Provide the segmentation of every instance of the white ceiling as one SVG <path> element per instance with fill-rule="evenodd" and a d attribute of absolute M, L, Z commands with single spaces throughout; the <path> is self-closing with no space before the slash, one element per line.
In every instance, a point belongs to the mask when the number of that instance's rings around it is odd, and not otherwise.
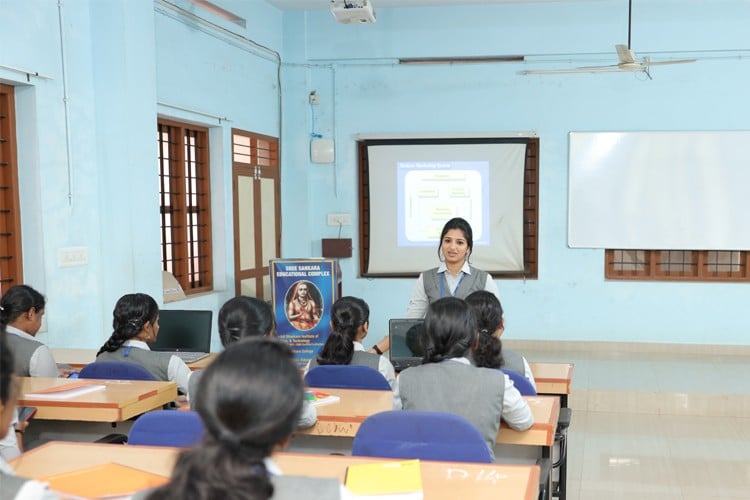
<path fill-rule="evenodd" d="M 593 1 L 591 0 L 371 0 L 372 5 L 376 9 L 380 7 L 384 8 L 403 7 L 424 7 L 444 5 L 490 4 L 505 3 L 525 3 L 540 2 L 555 3 L 575 1 Z M 265 0 L 269 3 L 283 10 L 310 10 L 325 9 L 329 8 L 330 0 Z"/>

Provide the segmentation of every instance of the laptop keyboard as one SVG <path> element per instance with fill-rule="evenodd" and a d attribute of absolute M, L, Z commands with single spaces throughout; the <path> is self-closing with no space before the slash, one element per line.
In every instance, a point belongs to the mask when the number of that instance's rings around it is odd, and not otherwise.
<path fill-rule="evenodd" d="M 176 356 L 183 360 L 185 363 L 189 363 L 197 361 L 206 357 L 210 354 L 209 353 L 199 352 L 172 352 L 171 354 Z"/>
<path fill-rule="evenodd" d="M 413 359 L 407 359 L 391 360 L 393 366 L 395 371 L 399 372 L 407 368 L 414 366 L 418 366 L 422 364 L 422 358 L 415 358 Z"/>

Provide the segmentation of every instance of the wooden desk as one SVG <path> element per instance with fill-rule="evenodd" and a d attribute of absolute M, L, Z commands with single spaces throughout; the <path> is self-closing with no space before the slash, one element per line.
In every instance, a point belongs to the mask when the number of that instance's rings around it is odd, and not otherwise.
<path fill-rule="evenodd" d="M 33 418 L 43 420 L 65 420 L 95 422 L 120 422 L 161 406 L 177 398 L 177 387 L 175 382 L 99 380 L 97 384 L 107 385 L 104 390 L 91 392 L 70 398 L 53 400 L 29 398 L 25 395 L 52 387 L 70 383 L 71 379 L 21 377 L 21 391 L 17 406 L 36 406 L 38 411 Z"/>
<path fill-rule="evenodd" d="M 539 467 L 532 465 L 472 464 L 466 463 L 420 461 L 425 500 L 435 500 L 463 498 L 482 499 L 532 500 L 538 496 Z M 9 462 L 18 475 L 30 478 L 39 478 L 48 475 L 71 471 L 108 462 L 115 462 L 164 476 L 170 475 L 179 450 L 174 448 L 63 442 L 49 442 Z M 273 457 L 285 474 L 318 477 L 336 477 L 343 483 L 347 467 L 352 464 L 377 462 L 383 460 L 375 458 L 287 453 L 275 453 Z"/>
<path fill-rule="evenodd" d="M 499 444 L 513 444 L 533 446 L 539 446 L 550 449 L 554 443 L 554 438 L 560 411 L 560 402 L 558 396 L 523 396 L 528 402 L 532 412 L 535 421 L 531 428 L 525 431 L 517 431 L 509 428 L 505 422 L 502 422 L 500 431 L 496 442 Z"/>
<path fill-rule="evenodd" d="M 568 400 L 568 396 L 571 392 L 571 386 L 574 364 L 569 363 L 530 362 L 529 364 L 537 386 L 537 391 L 539 394 L 556 395 L 560 396 L 562 407 L 567 407 Z"/>
<path fill-rule="evenodd" d="M 440 499 L 519 499 L 530 500 L 538 498 L 539 467 L 535 465 L 513 465 L 420 461 L 424 496 L 425 500 Z M 350 465 L 393 460 L 368 457 L 359 457 L 328 455 L 313 455 L 298 453 L 276 453 L 273 457 L 285 474 L 319 477 L 335 477 L 344 482 L 347 467 Z"/>
<path fill-rule="evenodd" d="M 316 407 L 318 415 L 318 421 L 312 428 L 298 430 L 297 434 L 302 434 L 322 436 L 354 437 L 362 421 L 367 417 L 373 414 L 393 409 L 393 391 L 383 391 L 329 388 L 321 388 L 320 391 L 341 397 L 340 402 Z"/>
<path fill-rule="evenodd" d="M 56 363 L 69 365 L 77 370 L 79 370 L 86 365 L 95 361 L 97 349 L 73 348 L 53 348 L 52 353 Z M 204 369 L 214 360 L 218 353 L 210 353 L 208 357 L 202 359 L 192 363 L 186 365 L 192 370 Z"/>

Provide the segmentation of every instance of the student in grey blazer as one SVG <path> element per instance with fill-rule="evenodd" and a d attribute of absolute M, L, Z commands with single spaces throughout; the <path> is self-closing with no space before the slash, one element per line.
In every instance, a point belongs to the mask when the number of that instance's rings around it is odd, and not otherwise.
<path fill-rule="evenodd" d="M 304 387 L 291 350 L 286 344 L 268 337 L 258 336 L 231 343 L 204 371 L 199 384 L 199 396 L 195 409 L 203 420 L 206 430 L 204 441 L 192 449 L 182 452 L 178 458 L 170 482 L 146 495 L 150 500 L 185 498 L 197 500 L 211 500 L 224 498 L 261 500 L 271 498 L 281 500 L 303 498 L 338 499 L 342 488 L 336 479 L 317 479 L 282 475 L 270 457 L 273 451 L 286 445 L 296 427 L 303 401 Z"/>
<path fill-rule="evenodd" d="M 218 316 L 218 328 L 222 344 L 225 348 L 231 344 L 247 338 L 263 336 L 274 337 L 276 332 L 276 324 L 271 305 L 257 298 L 242 296 L 237 296 L 227 301 L 220 310 Z M 307 401 L 304 401 L 301 413 L 297 424 L 299 428 L 305 428 L 313 426 L 317 421 L 317 412 L 314 406 Z M 197 371 L 191 380 L 191 388 L 196 387 L 202 373 Z"/>
<path fill-rule="evenodd" d="M 422 365 L 408 368 L 400 373 L 399 384 L 403 410 L 439 411 L 457 414 L 467 419 L 477 427 L 485 440 L 492 455 L 502 417 L 512 429 L 523 430 L 530 428 L 534 420 L 529 406 L 509 379 L 500 370 L 476 367 L 470 360 L 470 352 L 476 341 L 477 325 L 473 312 L 464 300 L 453 297 L 445 297 L 430 304 L 425 319 L 421 340 L 424 356 Z"/>
<path fill-rule="evenodd" d="M 149 343 L 155 342 L 159 332 L 159 309 L 157 303 L 151 296 L 141 293 L 125 294 L 117 301 L 113 313 L 113 333 L 97 353 L 96 361 L 114 361 L 127 362 L 140 365 L 148 371 L 158 380 L 175 382 L 181 393 L 188 394 L 189 384 L 192 372 L 182 359 L 168 352 L 150 351 Z"/>

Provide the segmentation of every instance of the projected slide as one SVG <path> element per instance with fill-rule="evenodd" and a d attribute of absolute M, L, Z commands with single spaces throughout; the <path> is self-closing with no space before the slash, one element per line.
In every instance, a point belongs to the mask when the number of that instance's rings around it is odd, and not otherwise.
<path fill-rule="evenodd" d="M 398 162 L 398 246 L 432 246 L 438 241 L 442 228 L 446 221 L 454 217 L 461 217 L 469 221 L 472 226 L 475 244 L 486 244 L 489 239 L 487 228 L 489 169 L 489 161 L 447 161 L 445 162 Z"/>

